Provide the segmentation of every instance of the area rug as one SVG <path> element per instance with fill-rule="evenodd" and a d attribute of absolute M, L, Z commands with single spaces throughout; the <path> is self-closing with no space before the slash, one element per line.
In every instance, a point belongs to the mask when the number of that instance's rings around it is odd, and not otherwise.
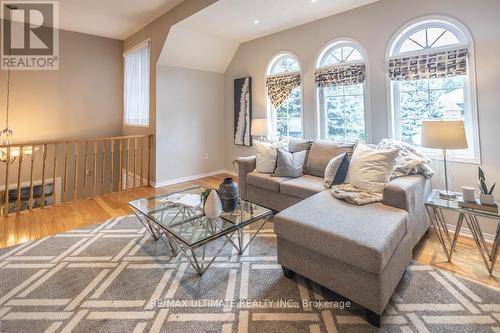
<path fill-rule="evenodd" d="M 102 224 L 70 231 L 0 251 L 0 332 L 313 332 L 377 332 L 375 328 L 365 321 L 362 310 L 354 304 L 306 279 L 298 276 L 291 280 L 284 277 L 276 258 L 276 240 L 270 222 L 243 255 L 239 257 L 229 244 L 202 277 L 198 276 L 182 255 L 172 258 L 168 248 L 161 241 L 155 242 L 135 216 L 110 219 Z M 381 332 L 500 332 L 500 292 L 433 268 L 412 263 L 406 272 L 383 316 Z M 246 231 L 245 237 L 250 238 L 250 231 Z"/>

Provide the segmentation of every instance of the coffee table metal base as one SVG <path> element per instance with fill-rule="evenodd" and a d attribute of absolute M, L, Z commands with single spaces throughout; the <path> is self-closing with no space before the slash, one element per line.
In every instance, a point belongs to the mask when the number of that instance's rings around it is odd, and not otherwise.
<path fill-rule="evenodd" d="M 244 245 L 244 238 L 243 227 L 223 235 L 225 240 L 221 246 L 217 248 L 216 253 L 210 257 L 206 257 L 206 249 L 207 245 L 216 239 L 209 240 L 199 243 L 194 246 L 189 246 L 175 237 L 171 235 L 166 231 L 158 227 L 155 222 L 150 220 L 150 218 L 141 212 L 135 209 L 133 209 L 136 216 L 151 234 L 153 238 L 157 241 L 160 239 L 168 246 L 172 253 L 172 258 L 176 257 L 181 252 L 189 261 L 191 265 L 200 277 L 204 273 L 219 255 L 227 244 L 230 243 L 237 250 L 239 255 L 242 255 L 260 231 L 268 221 L 270 216 L 263 218 L 262 222 L 256 230 L 251 236 L 249 240 Z M 237 241 L 232 240 L 235 235 L 237 239 Z"/>

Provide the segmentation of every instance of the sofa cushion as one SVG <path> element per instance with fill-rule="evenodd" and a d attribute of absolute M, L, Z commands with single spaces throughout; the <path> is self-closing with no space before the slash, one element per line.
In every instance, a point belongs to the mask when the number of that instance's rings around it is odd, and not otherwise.
<path fill-rule="evenodd" d="M 327 166 L 331 159 L 345 152 L 349 153 L 353 153 L 354 144 L 341 144 L 329 141 L 318 140 L 313 143 L 308 155 L 306 165 L 306 174 L 318 177 L 323 177 Z"/>
<path fill-rule="evenodd" d="M 334 185 L 344 184 L 349 168 L 350 161 L 346 152 L 333 158 L 328 164 L 325 170 L 324 178 L 324 182 L 325 188 L 330 188 Z"/>
<path fill-rule="evenodd" d="M 306 150 L 306 151 L 310 150 L 311 147 L 313 143 L 313 140 L 309 140 L 294 138 L 289 138 L 288 150 L 293 153 Z"/>
<path fill-rule="evenodd" d="M 324 186 L 324 182 L 323 178 L 308 175 L 304 175 L 304 176 L 297 178 L 285 181 L 280 184 L 280 192 L 283 194 L 295 197 L 304 199 L 325 190 Z"/>
<path fill-rule="evenodd" d="M 283 149 L 279 148 L 277 150 L 277 159 L 276 168 L 273 174 L 274 176 L 283 177 L 288 177 L 295 178 L 299 177 L 303 175 L 304 164 L 306 156 L 307 151 L 301 151 L 293 153 Z"/>
<path fill-rule="evenodd" d="M 300 202 L 276 215 L 274 220 L 275 232 L 278 236 L 310 250 L 369 272 L 378 274 L 382 271 L 400 242 L 407 233 L 408 212 L 378 203 L 361 206 L 356 206 L 333 198 L 329 191 L 325 191 Z"/>
<path fill-rule="evenodd" d="M 277 148 L 284 147 L 287 145 L 286 141 L 281 141 L 273 143 L 267 142 L 253 141 L 256 149 L 256 166 L 255 171 L 265 173 L 273 173 L 275 169 L 276 165 L 277 152 Z"/>
<path fill-rule="evenodd" d="M 368 192 L 381 194 L 386 183 L 388 183 L 393 172 L 399 155 L 399 149 L 373 149 L 363 144 L 359 144 L 354 151 L 350 164 L 347 178 L 347 182 L 360 189 Z"/>
<path fill-rule="evenodd" d="M 246 178 L 247 184 L 264 189 L 275 192 L 280 192 L 280 183 L 281 183 L 289 180 L 293 178 L 283 177 L 277 177 L 270 174 L 257 172 L 252 172 L 247 174 Z"/>

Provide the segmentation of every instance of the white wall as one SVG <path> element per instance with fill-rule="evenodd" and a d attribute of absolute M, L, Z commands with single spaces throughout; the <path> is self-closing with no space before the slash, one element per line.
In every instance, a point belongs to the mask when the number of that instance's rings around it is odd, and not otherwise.
<path fill-rule="evenodd" d="M 224 74 L 218 73 L 163 66 L 157 66 L 157 85 L 156 154 L 156 183 L 160 184 L 177 179 L 224 169 L 224 144 L 223 140 L 224 124 L 224 107 L 223 103 L 224 87 Z"/>
<path fill-rule="evenodd" d="M 253 76 L 253 114 L 255 119 L 265 117 L 265 71 L 269 60 L 279 51 L 290 50 L 300 58 L 303 68 L 305 137 L 310 138 L 317 138 L 317 119 L 315 93 L 313 74 L 316 57 L 325 44 L 334 39 L 341 37 L 352 38 L 361 44 L 367 53 L 368 77 L 368 85 L 370 92 L 369 106 L 371 118 L 371 141 L 376 142 L 388 136 L 387 118 L 390 107 L 387 103 L 385 56 L 387 46 L 394 33 L 402 26 L 418 17 L 433 15 L 442 15 L 454 18 L 466 25 L 474 37 L 476 56 L 477 92 L 482 158 L 482 163 L 490 182 L 500 182 L 500 157 L 498 145 L 500 141 L 500 85 L 498 61 L 500 52 L 500 21 L 497 16 L 500 11 L 500 1 L 496 0 L 471 1 L 467 0 L 382 0 L 375 3 L 242 44 L 239 48 L 225 75 L 225 115 L 226 119 L 225 144 L 225 164 L 228 169 L 235 157 L 253 154 L 253 148 L 236 147 L 233 143 L 233 80 L 245 76 Z M 477 181 L 477 165 L 458 163 L 451 163 L 451 188 L 458 191 L 462 185 L 475 185 Z M 434 162 L 438 174 L 434 177 L 435 187 L 441 187 L 443 174 L 441 164 Z M 484 231 L 494 233 L 494 223 L 484 223 Z"/>

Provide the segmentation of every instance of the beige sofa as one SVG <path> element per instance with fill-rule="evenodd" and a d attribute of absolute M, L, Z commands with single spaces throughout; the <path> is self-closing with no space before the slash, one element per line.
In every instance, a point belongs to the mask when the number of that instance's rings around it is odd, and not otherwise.
<path fill-rule="evenodd" d="M 368 321 L 376 326 L 380 326 L 380 317 L 412 257 L 412 250 L 427 230 L 429 226 L 424 207 L 424 202 L 430 192 L 430 180 L 418 175 L 397 178 L 385 186 L 383 194 L 383 202 L 360 206 L 352 205 L 334 198 L 323 183 L 323 173 L 330 159 L 344 152 L 352 152 L 353 147 L 325 141 L 315 141 L 312 146 L 307 157 L 304 176 L 295 179 L 276 177 L 266 174 L 255 172 L 255 157 L 237 158 L 240 193 L 240 197 L 280 212 L 275 217 L 274 222 L 278 245 L 278 262 L 282 265 L 285 276 L 292 278 L 295 272 L 326 287 L 366 308 Z"/>

